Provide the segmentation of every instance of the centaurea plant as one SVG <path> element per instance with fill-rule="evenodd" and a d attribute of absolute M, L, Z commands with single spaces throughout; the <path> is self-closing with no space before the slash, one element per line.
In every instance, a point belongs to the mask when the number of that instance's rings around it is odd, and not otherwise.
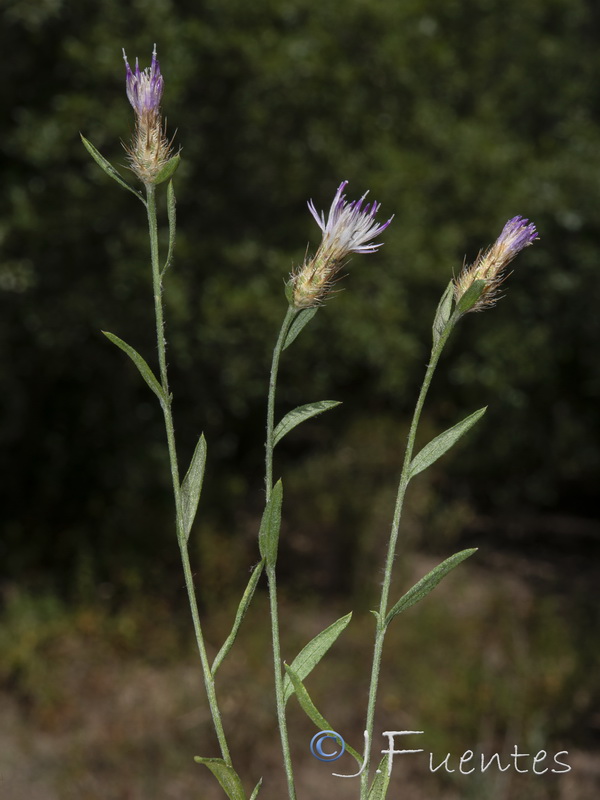
<path fill-rule="evenodd" d="M 283 498 L 283 481 L 273 482 L 274 448 L 285 435 L 302 422 L 338 405 L 336 401 L 318 401 L 297 407 L 275 422 L 275 402 L 280 358 L 331 295 L 350 254 L 375 254 L 383 244 L 378 238 L 389 226 L 393 217 L 383 222 L 375 220 L 381 205 L 375 202 L 365 204 L 366 194 L 354 202 L 346 199 L 347 180 L 340 183 L 326 218 L 309 200 L 308 207 L 322 234 L 316 253 L 291 272 L 285 291 L 288 305 L 274 349 L 268 390 L 265 459 L 265 506 L 258 533 L 259 562 L 254 569 L 240 602 L 231 631 L 211 664 L 207 655 L 188 550 L 188 543 L 200 498 L 207 451 L 204 435 L 200 437 L 184 479 L 180 479 L 167 368 L 162 279 L 173 260 L 176 224 L 176 206 L 173 179 L 179 160 L 166 136 L 161 110 L 164 85 L 155 45 L 150 67 L 141 71 L 137 59 L 133 71 L 123 51 L 126 68 L 126 94 L 135 114 L 135 130 L 131 143 L 126 146 L 131 169 L 143 185 L 143 193 L 127 182 L 84 136 L 83 143 L 97 164 L 117 183 L 135 195 L 144 205 L 147 215 L 158 356 L 158 377 L 140 353 L 114 334 L 104 334 L 129 356 L 158 400 L 163 414 L 173 489 L 176 533 L 208 702 L 221 757 L 195 757 L 212 771 L 230 800 L 248 800 L 242 781 L 234 768 L 219 708 L 215 683 L 216 672 L 231 649 L 263 571 L 267 577 L 270 603 L 275 699 L 289 800 L 297 798 L 286 716 L 286 704 L 293 695 L 316 726 L 322 730 L 331 728 L 308 694 L 303 682 L 350 622 L 351 613 L 339 619 L 311 640 L 289 665 L 282 663 L 277 592 L 277 557 Z M 436 461 L 485 414 L 483 407 L 438 436 L 414 455 L 414 446 L 421 413 L 438 361 L 452 330 L 465 313 L 487 309 L 495 303 L 508 264 L 537 238 L 536 227 L 518 215 L 507 222 L 495 243 L 449 283 L 434 314 L 432 351 L 411 422 L 395 503 L 378 609 L 373 611 L 376 620 L 374 648 L 366 716 L 364 757 L 350 746 L 345 747 L 359 763 L 360 800 L 385 799 L 391 774 L 381 765 L 372 778 L 370 754 L 384 642 L 389 625 L 396 616 L 422 599 L 456 566 L 476 551 L 469 549 L 450 556 L 391 604 L 390 594 L 405 494 L 411 479 Z M 164 261 L 159 251 L 155 188 L 166 181 L 169 242 Z M 248 797 L 255 800 L 261 787 L 262 777 Z"/>

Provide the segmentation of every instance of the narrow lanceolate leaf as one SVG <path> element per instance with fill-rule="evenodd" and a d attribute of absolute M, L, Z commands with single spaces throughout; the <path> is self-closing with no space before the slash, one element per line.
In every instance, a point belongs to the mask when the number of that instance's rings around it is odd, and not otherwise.
<path fill-rule="evenodd" d="M 330 730 L 331 726 L 328 722 L 318 710 L 309 695 L 302 681 L 290 665 L 284 664 L 286 675 L 291 682 L 293 691 L 298 702 L 309 718 L 320 730 Z"/>
<path fill-rule="evenodd" d="M 434 319 L 432 330 L 433 334 L 433 343 L 434 347 L 438 342 L 450 318 L 453 303 L 454 289 L 454 282 L 450 281 L 438 305 Z"/>
<path fill-rule="evenodd" d="M 443 455 L 466 433 L 472 428 L 483 415 L 488 407 L 483 407 L 452 427 L 436 437 L 422 449 L 412 461 L 410 467 L 410 477 L 413 477 L 427 468 Z"/>
<path fill-rule="evenodd" d="M 162 183 L 172 177 L 179 165 L 180 161 L 180 157 L 178 153 L 168 161 L 157 174 L 153 182 L 156 185 Z"/>
<path fill-rule="evenodd" d="M 264 559 L 268 568 L 274 566 L 276 562 L 279 536 L 281 521 L 281 514 L 283 494 L 283 489 L 281 480 L 279 480 L 273 488 L 270 499 L 265 508 L 261 522 L 259 533 L 259 550 L 261 555 Z"/>
<path fill-rule="evenodd" d="M 256 800 L 256 796 L 257 797 L 262 784 L 263 779 L 261 777 L 258 782 L 253 791 L 250 797 L 250 800 Z"/>
<path fill-rule="evenodd" d="M 145 206 L 146 202 L 141 193 L 125 181 L 108 160 L 104 158 L 91 142 L 89 142 L 81 133 L 80 135 L 82 142 L 89 153 L 94 160 L 106 174 L 114 180 L 120 185 L 135 195 Z"/>
<path fill-rule="evenodd" d="M 320 730 L 331 730 L 332 726 L 329 723 L 317 709 L 312 700 L 302 681 L 289 665 L 285 664 L 285 670 L 293 686 L 293 692 L 301 707 L 310 719 L 316 726 Z M 357 761 L 359 765 L 362 765 L 362 759 L 356 750 L 346 743 L 346 751 L 350 753 Z"/>
<path fill-rule="evenodd" d="M 386 627 L 394 617 L 417 603 L 433 590 L 447 574 L 467 558 L 475 553 L 478 548 L 471 548 L 458 552 L 441 563 L 415 584 L 412 588 L 408 590 L 392 608 L 388 613 L 385 620 Z"/>
<path fill-rule="evenodd" d="M 198 763 L 203 764 L 208 767 L 217 779 L 230 800 L 246 800 L 244 790 L 240 779 L 235 770 L 222 759 L 218 758 L 204 758 L 197 756 L 193 759 Z"/>
<path fill-rule="evenodd" d="M 206 441 L 204 435 L 202 434 L 195 449 L 189 468 L 181 485 L 182 516 L 183 532 L 187 543 L 196 514 L 202 488 L 206 459 L 207 450 Z"/>
<path fill-rule="evenodd" d="M 306 678 L 330 648 L 350 622 L 353 613 L 349 614 L 337 620 L 311 640 L 300 652 L 292 662 L 291 668 L 301 681 Z M 286 703 L 293 693 L 294 689 L 291 679 L 286 675 L 284 679 L 283 694 Z"/>
<path fill-rule="evenodd" d="M 381 760 L 377 769 L 376 775 L 368 793 L 368 800 L 385 800 L 390 779 L 389 762 L 389 756 L 385 755 Z"/>
<path fill-rule="evenodd" d="M 274 431 L 274 446 L 289 432 L 303 421 L 320 414 L 329 409 L 341 404 L 340 401 L 320 401 L 300 406 L 291 411 L 279 422 Z"/>
<path fill-rule="evenodd" d="M 174 253 L 176 234 L 176 200 L 172 181 L 169 181 L 167 192 L 167 210 L 169 230 L 169 240 L 167 257 L 161 274 L 161 278 L 171 265 Z"/>
<path fill-rule="evenodd" d="M 232 647 L 244 617 L 252 599 L 258 582 L 262 573 L 264 565 L 264 558 L 254 569 L 242 598 L 238 607 L 232 630 L 215 658 L 211 668 L 212 677 L 214 677 L 218 668 Z"/>
<path fill-rule="evenodd" d="M 102 331 L 105 336 L 128 355 L 135 365 L 151 390 L 155 393 L 163 406 L 167 401 L 161 385 L 147 363 L 137 351 L 118 337 L 110 332 Z"/>
<path fill-rule="evenodd" d="M 283 349 L 287 349 L 297 337 L 302 330 L 315 315 L 318 311 L 318 307 L 314 307 L 301 310 L 296 317 L 290 328 L 284 343 Z"/>

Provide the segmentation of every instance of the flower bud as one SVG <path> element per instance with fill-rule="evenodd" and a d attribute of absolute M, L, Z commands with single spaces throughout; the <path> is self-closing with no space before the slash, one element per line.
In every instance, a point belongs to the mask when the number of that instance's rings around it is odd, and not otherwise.
<path fill-rule="evenodd" d="M 522 217 L 516 216 L 507 222 L 495 243 L 484 252 L 480 252 L 474 263 L 470 266 L 464 268 L 459 276 L 454 281 L 454 295 L 459 312 L 478 311 L 493 306 L 498 298 L 499 287 L 506 278 L 505 268 L 524 248 L 532 244 L 538 237 L 535 225 Z"/>
<path fill-rule="evenodd" d="M 171 144 L 166 137 L 166 129 L 163 125 L 160 108 L 164 85 L 164 80 L 161 74 L 155 44 L 150 67 L 141 72 L 137 58 L 134 71 L 131 69 L 124 50 L 123 55 L 126 67 L 126 94 L 135 112 L 136 124 L 130 147 L 126 147 L 132 169 L 144 184 L 150 185 L 155 183 L 158 176 L 173 156 Z"/>

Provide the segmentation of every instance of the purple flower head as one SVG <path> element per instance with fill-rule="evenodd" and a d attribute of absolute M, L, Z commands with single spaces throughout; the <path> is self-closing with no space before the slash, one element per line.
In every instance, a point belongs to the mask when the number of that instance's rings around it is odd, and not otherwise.
<path fill-rule="evenodd" d="M 164 81 L 160 71 L 160 66 L 157 58 L 156 43 L 152 55 L 151 67 L 141 71 L 136 57 L 135 71 L 131 71 L 124 48 L 123 55 L 126 67 L 126 90 L 127 96 L 138 117 L 147 114 L 158 114 L 164 86 Z"/>
<path fill-rule="evenodd" d="M 394 217 L 382 224 L 378 224 L 374 218 L 380 207 L 380 203 L 374 202 L 362 207 L 368 192 L 359 200 L 350 202 L 346 201 L 346 196 L 343 192 L 349 181 L 343 181 L 338 188 L 330 209 L 327 222 L 322 211 L 319 216 L 312 200 L 307 203 L 310 211 L 323 233 L 322 248 L 339 252 L 338 259 L 342 259 L 350 253 L 365 253 L 376 252 L 382 243 L 368 243 L 386 229 Z"/>
<path fill-rule="evenodd" d="M 474 263 L 469 267 L 465 268 L 454 282 L 457 304 L 477 280 L 483 282 L 478 299 L 472 300 L 473 304 L 468 306 L 464 311 L 478 311 L 494 305 L 498 297 L 498 289 L 506 277 L 505 268 L 522 250 L 532 244 L 538 237 L 535 225 L 522 216 L 515 216 L 506 223 L 502 231 L 494 244 L 484 252 L 480 252 Z"/>
<path fill-rule="evenodd" d="M 531 244 L 537 237 L 537 230 L 533 223 L 528 224 L 528 220 L 520 216 L 516 216 L 507 222 L 496 242 L 495 246 L 503 249 L 510 253 L 510 258 L 514 258 L 522 249 Z"/>
<path fill-rule="evenodd" d="M 305 261 L 303 265 L 291 275 L 289 298 L 293 306 L 299 309 L 313 307 L 320 304 L 325 297 L 330 294 L 337 275 L 344 265 L 344 260 L 350 253 L 375 253 L 383 243 L 371 241 L 388 227 L 393 217 L 381 224 L 375 221 L 375 216 L 381 205 L 375 202 L 364 205 L 367 192 L 359 200 L 348 202 L 344 193 L 348 181 L 343 181 L 338 188 L 332 203 L 327 220 L 323 212 L 319 215 L 312 200 L 308 202 L 309 210 L 322 231 L 322 241 L 314 257 Z"/>
<path fill-rule="evenodd" d="M 136 58 L 135 70 L 131 69 L 124 49 L 123 53 L 126 69 L 126 90 L 127 96 L 135 112 L 136 123 L 131 145 L 126 148 L 130 158 L 131 168 L 146 185 L 150 185 L 159 179 L 162 170 L 173 157 L 172 144 L 166 137 L 166 128 L 163 124 L 160 107 L 164 85 L 157 56 L 156 43 L 153 50 L 151 66 L 142 71 L 139 67 L 139 63 Z"/>

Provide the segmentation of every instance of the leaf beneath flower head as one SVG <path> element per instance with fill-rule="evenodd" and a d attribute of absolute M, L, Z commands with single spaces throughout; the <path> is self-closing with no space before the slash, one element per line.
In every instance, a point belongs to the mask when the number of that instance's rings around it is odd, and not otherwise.
<path fill-rule="evenodd" d="M 450 281 L 444 292 L 437 308 L 432 328 L 433 336 L 433 343 L 434 347 L 438 342 L 450 318 L 452 308 L 454 292 L 454 282 Z"/>
<path fill-rule="evenodd" d="M 457 303 L 457 312 L 461 314 L 467 313 L 469 311 L 474 307 L 481 297 L 486 287 L 487 281 L 479 279 L 474 281 L 460 298 Z"/>
<path fill-rule="evenodd" d="M 297 315 L 289 330 L 282 349 L 284 350 L 292 344 L 302 330 L 310 321 L 315 315 L 319 309 L 318 307 L 311 307 L 313 308 L 302 309 Z"/>
<path fill-rule="evenodd" d="M 146 206 L 146 202 L 141 193 L 125 181 L 118 172 L 107 159 L 103 157 L 93 144 L 86 139 L 81 133 L 80 135 L 82 142 L 87 150 L 94 160 L 104 172 L 121 186 L 132 193 Z"/>
<path fill-rule="evenodd" d="M 156 176 L 153 181 L 154 185 L 157 185 L 164 182 L 173 176 L 179 165 L 181 159 L 179 154 L 177 154 L 169 159 Z"/>
<path fill-rule="evenodd" d="M 167 194 L 167 210 L 169 230 L 169 239 L 167 256 L 161 274 L 161 279 L 172 263 L 175 246 L 176 232 L 176 200 L 172 180 L 170 180 L 168 185 Z"/>

